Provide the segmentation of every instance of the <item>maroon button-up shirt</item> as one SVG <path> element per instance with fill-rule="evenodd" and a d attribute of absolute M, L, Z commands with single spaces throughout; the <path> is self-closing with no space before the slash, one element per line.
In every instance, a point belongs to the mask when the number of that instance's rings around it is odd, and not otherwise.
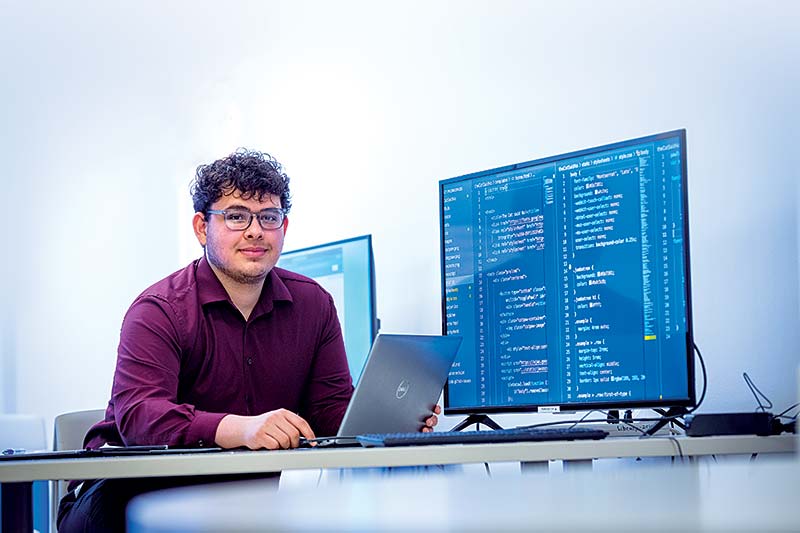
<path fill-rule="evenodd" d="M 166 444 L 176 446 L 213 446 L 218 423 L 226 414 L 255 415 L 280 408 L 296 412 L 308 421 L 317 436 L 336 434 L 353 391 L 343 340 L 332 297 L 311 279 L 276 267 L 267 275 L 260 298 L 247 321 L 235 307 L 204 257 L 148 288 L 134 301 L 123 321 L 112 392 L 104 420 L 93 427 L 86 436 L 85 445 L 94 448 L 107 443 L 114 445 Z"/>

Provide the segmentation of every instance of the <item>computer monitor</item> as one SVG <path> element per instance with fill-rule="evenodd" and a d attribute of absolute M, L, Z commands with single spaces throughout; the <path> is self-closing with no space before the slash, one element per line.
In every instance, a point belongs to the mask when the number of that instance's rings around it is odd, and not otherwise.
<path fill-rule="evenodd" d="M 312 278 L 332 295 L 342 329 L 349 366 L 354 384 L 357 383 L 373 341 L 378 331 L 378 320 L 376 316 L 374 262 L 370 235 L 352 238 L 291 251 L 283 252 L 278 262 L 277 266 Z"/>
<path fill-rule="evenodd" d="M 441 258 L 443 334 L 461 334 L 464 339 L 445 388 L 445 414 L 472 414 L 513 412 L 548 412 L 645 407 L 689 407 L 695 404 L 690 282 L 685 129 L 516 164 L 440 181 Z"/>

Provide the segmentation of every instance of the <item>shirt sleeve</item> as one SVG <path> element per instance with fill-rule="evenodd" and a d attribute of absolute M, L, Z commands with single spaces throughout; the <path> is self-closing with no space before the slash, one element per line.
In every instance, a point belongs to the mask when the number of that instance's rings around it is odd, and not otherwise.
<path fill-rule="evenodd" d="M 336 434 L 343 418 L 353 392 L 353 384 L 348 364 L 340 325 L 332 297 L 326 293 L 328 302 L 327 309 L 322 316 L 322 325 L 309 379 L 307 393 L 304 398 L 305 407 L 299 413 L 308 421 L 317 436 L 332 436 Z"/>
<path fill-rule="evenodd" d="M 199 410 L 192 405 L 177 402 L 181 362 L 181 332 L 177 316 L 167 302 L 154 297 L 141 297 L 130 308 L 123 321 L 112 393 L 115 421 L 124 445 L 141 445 L 164 444 L 175 446 L 214 446 L 217 427 L 226 413 L 212 413 Z"/>

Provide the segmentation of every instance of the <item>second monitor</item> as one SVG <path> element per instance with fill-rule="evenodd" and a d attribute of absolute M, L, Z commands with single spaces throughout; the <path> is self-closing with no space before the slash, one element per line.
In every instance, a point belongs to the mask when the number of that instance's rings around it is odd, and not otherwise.
<path fill-rule="evenodd" d="M 333 298 L 343 333 L 348 363 L 354 384 L 357 383 L 378 328 L 378 321 L 376 316 L 374 262 L 371 243 L 371 234 L 282 253 L 277 266 L 315 279 Z"/>

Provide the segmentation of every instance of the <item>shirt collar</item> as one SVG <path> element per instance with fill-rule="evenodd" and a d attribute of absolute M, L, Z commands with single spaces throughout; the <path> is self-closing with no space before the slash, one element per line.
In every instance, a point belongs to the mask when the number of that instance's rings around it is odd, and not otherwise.
<path fill-rule="evenodd" d="M 280 275 L 280 269 L 273 268 L 268 274 L 265 280 L 261 295 L 251 315 L 251 319 L 270 312 L 274 307 L 275 301 L 284 301 L 293 302 L 292 296 Z"/>
<path fill-rule="evenodd" d="M 280 269 L 273 268 L 268 274 L 265 280 L 260 297 L 251 315 L 251 319 L 256 316 L 270 312 L 274 307 L 274 301 L 293 301 L 291 294 L 279 273 Z M 227 301 L 233 305 L 228 294 L 210 266 L 206 258 L 202 257 L 198 262 L 197 271 L 197 279 L 200 304 L 203 305 L 214 302 Z"/>
<path fill-rule="evenodd" d="M 201 305 L 221 301 L 231 301 L 225 289 L 211 268 L 207 260 L 204 255 L 198 262 L 196 273 L 199 299 Z"/>

